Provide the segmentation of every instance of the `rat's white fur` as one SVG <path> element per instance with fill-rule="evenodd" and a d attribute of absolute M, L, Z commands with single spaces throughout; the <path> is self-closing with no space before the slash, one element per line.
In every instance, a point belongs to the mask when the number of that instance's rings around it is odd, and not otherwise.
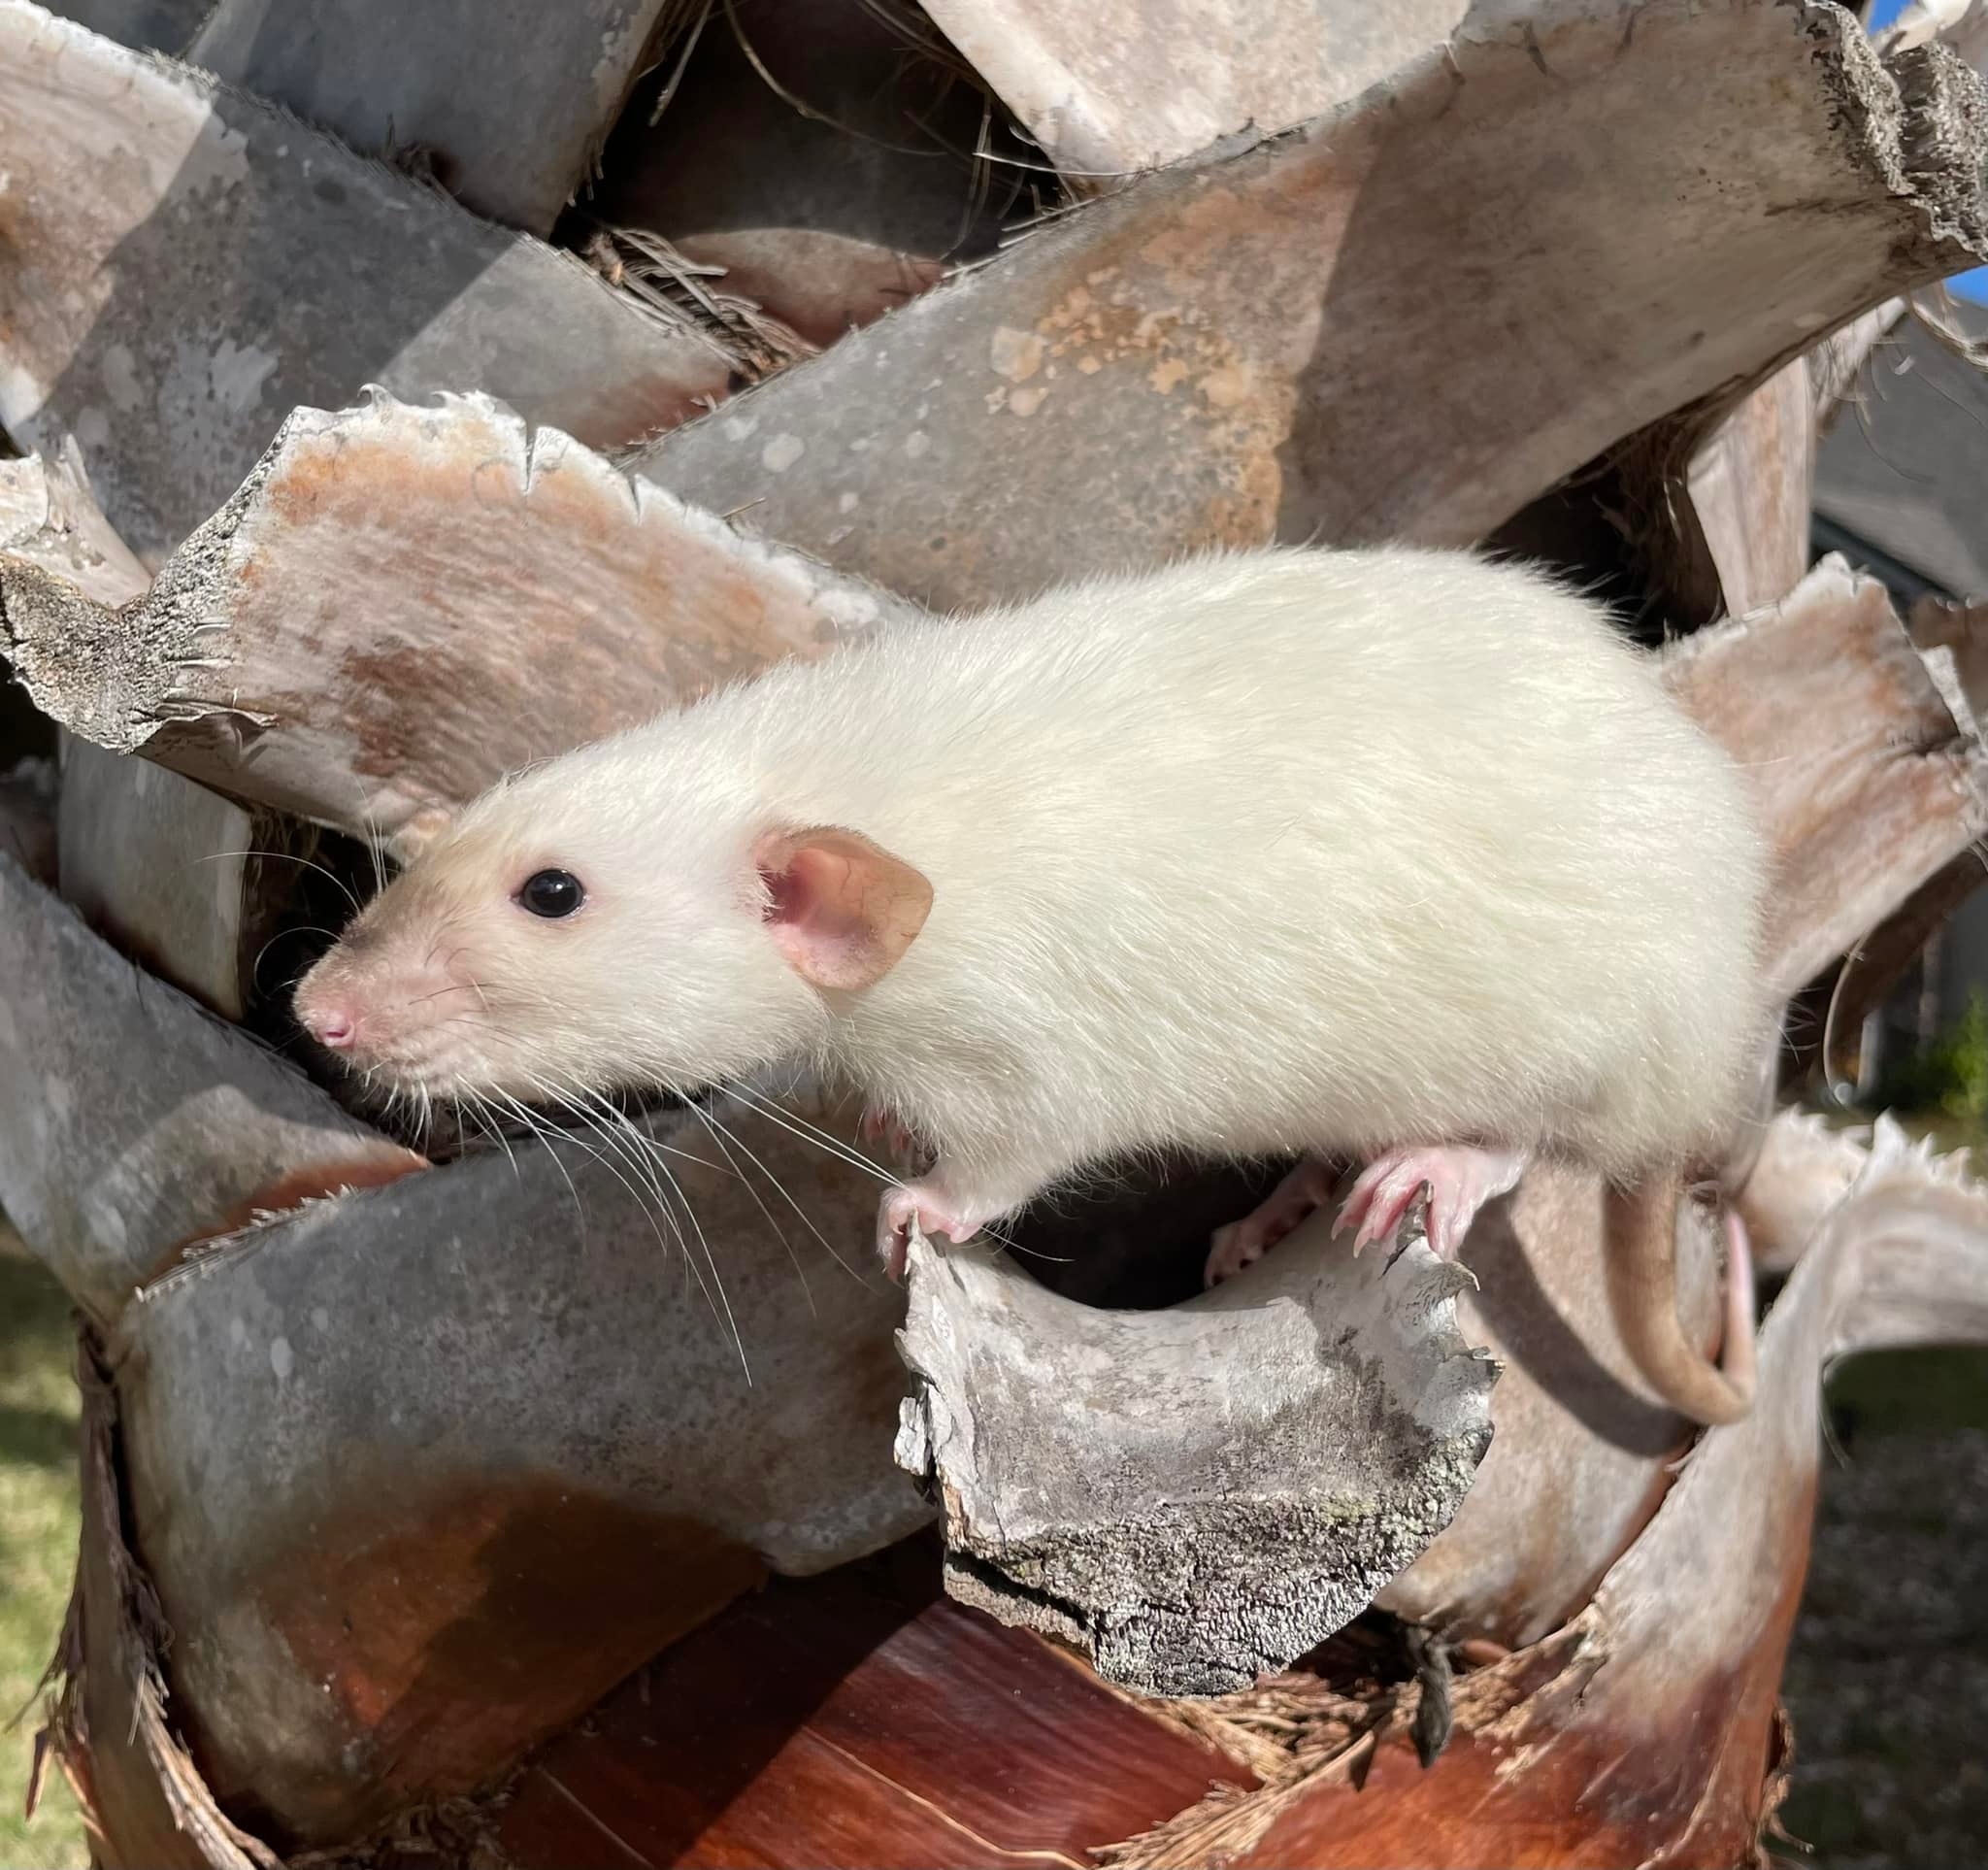
<path fill-rule="evenodd" d="M 1473 1139 L 1567 1152 L 1624 1182 L 1717 1143 L 1738 1109 L 1759 1026 L 1755 952 L 1766 860 L 1738 769 L 1684 715 L 1598 607 L 1529 570 L 1456 553 L 1392 549 L 1233 553 L 1057 590 L 1030 604 L 952 620 L 895 624 L 814 664 L 793 664 L 544 766 L 485 796 L 374 905 L 299 995 L 341 990 L 365 1010 L 359 1058 L 433 1091 L 721 1081 L 788 1055 L 829 1067 L 907 1119 L 941 1151 L 935 1179 L 961 1208 L 1001 1215 L 1083 1162 L 1169 1145 L 1214 1152 L 1369 1152 L 1408 1141 Z M 765 835 L 813 824 L 855 829 L 928 877 L 931 918 L 893 972 L 860 994 L 821 994 L 792 972 L 768 935 L 752 848 Z M 536 920 L 511 899 L 526 875 L 551 865 L 579 875 L 589 901 L 568 921 Z"/>

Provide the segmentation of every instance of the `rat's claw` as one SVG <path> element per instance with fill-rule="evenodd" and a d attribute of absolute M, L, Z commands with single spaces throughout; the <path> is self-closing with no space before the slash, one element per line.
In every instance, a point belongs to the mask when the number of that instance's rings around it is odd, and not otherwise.
<path fill-rule="evenodd" d="M 1336 1239 L 1349 1227 L 1355 1228 L 1351 1251 L 1356 1257 L 1369 1244 L 1391 1235 L 1406 1217 L 1426 1180 L 1402 1158 L 1405 1152 L 1377 1157 L 1358 1178 L 1334 1224 L 1333 1233 Z"/>
<path fill-rule="evenodd" d="M 1204 1284 L 1209 1287 L 1246 1268 L 1298 1226 L 1328 1198 L 1334 1179 L 1327 1164 L 1308 1157 L 1287 1175 L 1257 1208 L 1246 1216 L 1216 1230 L 1210 1237 L 1210 1249 L 1205 1267 Z"/>
<path fill-rule="evenodd" d="M 1525 1152 L 1487 1150 L 1466 1146 L 1391 1150 L 1375 1158 L 1357 1179 L 1334 1227 L 1335 1238 L 1348 1226 L 1357 1228 L 1351 1248 L 1356 1256 L 1365 1246 L 1391 1236 L 1407 1217 L 1424 1186 L 1430 1191 L 1425 1228 L 1429 1247 L 1442 1258 L 1453 1257 L 1479 1210 L 1488 1201 L 1514 1186 L 1527 1163 Z"/>
<path fill-rule="evenodd" d="M 862 1114 L 859 1125 L 860 1139 L 867 1143 L 882 1142 L 887 1155 L 902 1169 L 911 1172 L 930 1164 L 930 1152 L 924 1152 L 922 1163 L 916 1135 L 894 1113 L 882 1106 L 868 1106 Z"/>
<path fill-rule="evenodd" d="M 973 1238 L 982 1224 L 978 1218 L 961 1214 L 929 1191 L 911 1185 L 890 1189 L 882 1198 L 878 1214 L 878 1245 L 888 1278 L 900 1284 L 904 1278 L 911 1225 L 914 1220 L 923 1235 L 943 1234 L 956 1246 Z"/>

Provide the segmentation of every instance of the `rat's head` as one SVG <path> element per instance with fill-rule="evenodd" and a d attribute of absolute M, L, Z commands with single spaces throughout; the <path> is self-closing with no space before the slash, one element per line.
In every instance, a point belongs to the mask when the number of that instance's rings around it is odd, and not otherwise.
<path fill-rule="evenodd" d="M 297 1018 L 318 1042 L 383 1086 L 437 1096 L 505 1094 L 527 1100 L 634 1085 L 686 1089 L 724 1081 L 815 1044 L 828 1024 L 828 995 L 859 991 L 886 974 L 921 929 L 932 897 L 923 876 L 854 832 L 838 827 L 774 823 L 693 784 L 660 797 L 655 763 L 608 744 L 547 764 L 484 795 L 448 826 L 360 915 L 295 990 Z"/>

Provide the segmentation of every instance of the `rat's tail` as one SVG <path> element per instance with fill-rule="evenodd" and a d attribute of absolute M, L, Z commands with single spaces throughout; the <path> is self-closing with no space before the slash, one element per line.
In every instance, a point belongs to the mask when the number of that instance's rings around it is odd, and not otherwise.
<path fill-rule="evenodd" d="M 1676 1315 L 1675 1226 L 1683 1184 L 1679 1172 L 1654 1173 L 1627 1188 L 1604 1185 L 1604 1240 L 1608 1294 L 1618 1332 L 1636 1366 L 1668 1404 L 1701 1423 L 1719 1424 L 1742 1419 L 1751 1407 L 1755 1384 L 1754 1286 L 1750 1251 L 1737 1213 L 1727 1204 L 1727 1306 L 1722 1367 L 1715 1367 L 1687 1340 Z"/>

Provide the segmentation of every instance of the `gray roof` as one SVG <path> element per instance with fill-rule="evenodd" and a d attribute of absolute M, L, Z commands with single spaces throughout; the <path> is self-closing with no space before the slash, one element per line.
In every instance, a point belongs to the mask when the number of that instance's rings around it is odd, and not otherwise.
<path fill-rule="evenodd" d="M 1819 448 L 1813 508 L 1828 526 L 1870 548 L 1933 587 L 1968 600 L 1988 599 L 1988 373 L 1955 356 L 1909 317 L 1899 322 L 1861 376 L 1854 399 L 1840 410 Z M 1958 321 L 1976 340 L 1988 340 L 1988 307 L 1962 304 Z"/>

